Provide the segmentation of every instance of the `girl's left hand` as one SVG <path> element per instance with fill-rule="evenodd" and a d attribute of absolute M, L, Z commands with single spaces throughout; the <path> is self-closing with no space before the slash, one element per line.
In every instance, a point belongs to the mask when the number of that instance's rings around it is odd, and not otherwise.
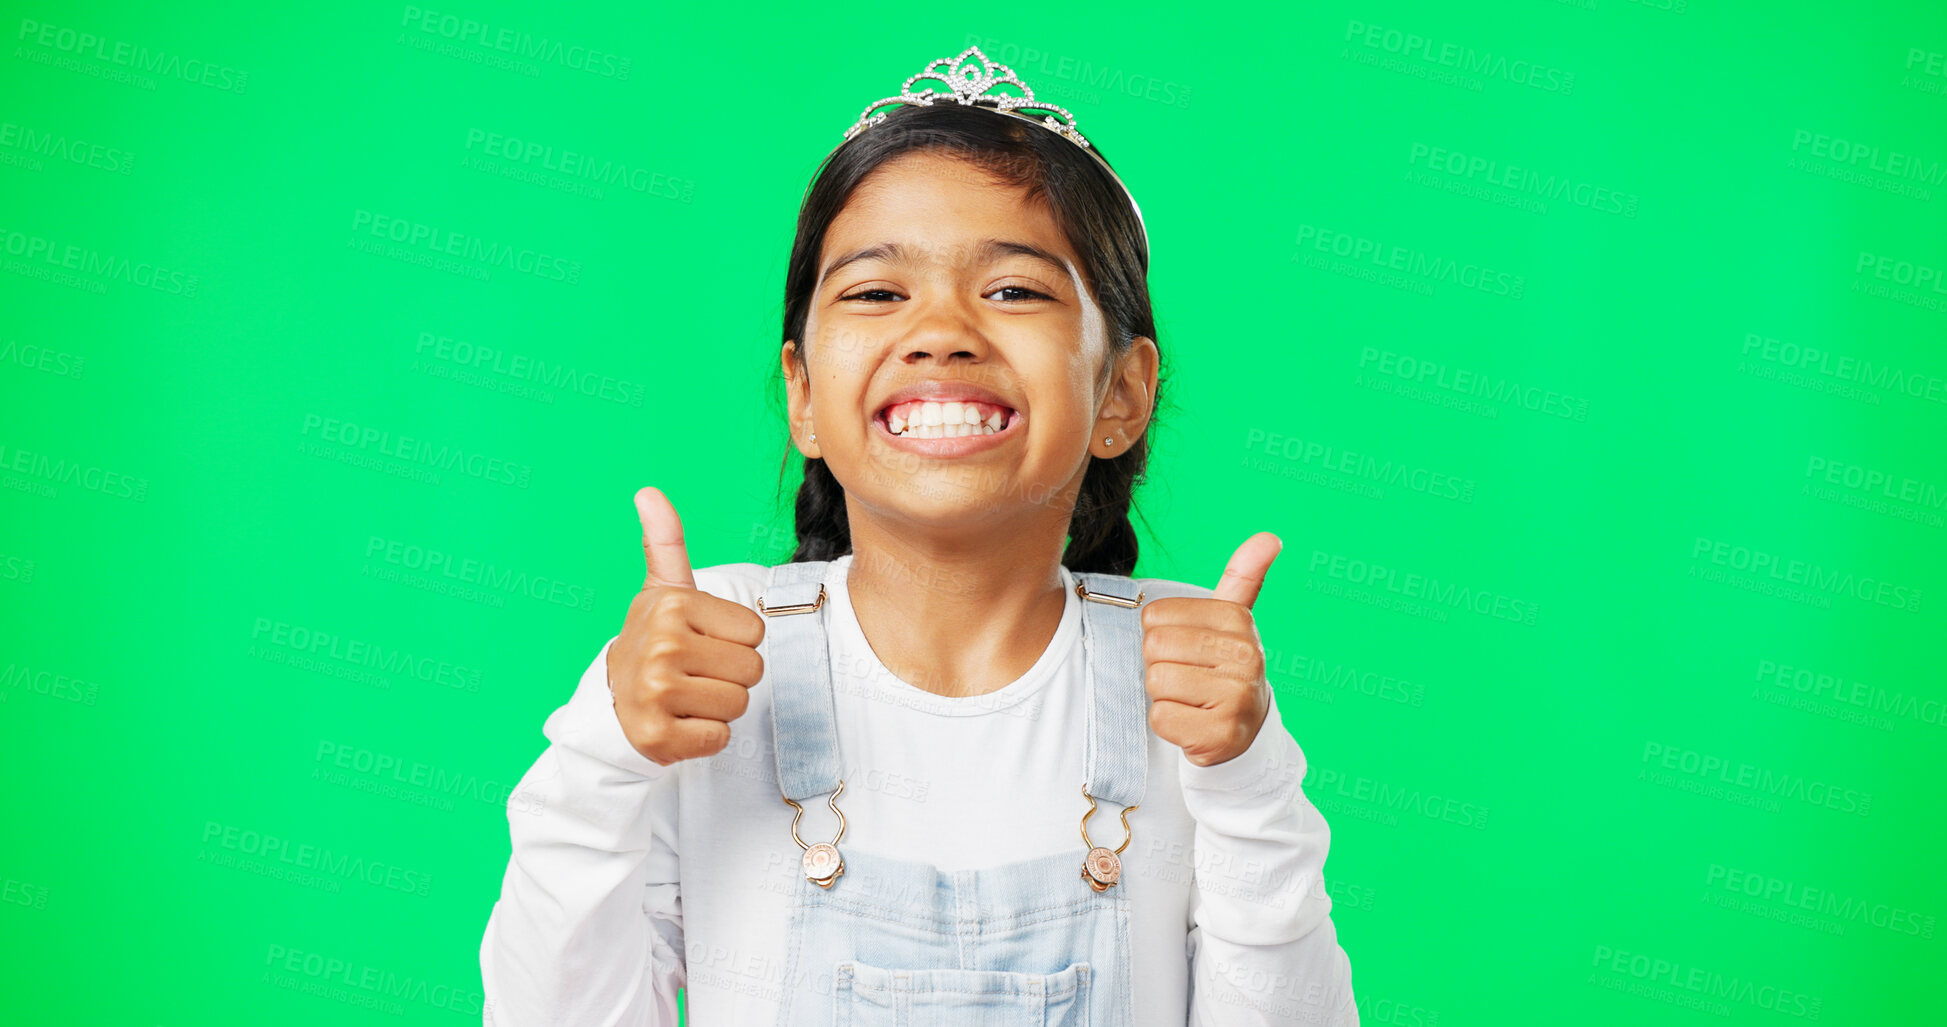
<path fill-rule="evenodd" d="M 1216 588 L 1216 598 L 1168 597 L 1147 601 L 1141 610 L 1146 689 L 1151 701 L 1149 723 L 1156 735 L 1180 747 L 1191 764 L 1208 767 L 1232 759 L 1250 747 L 1268 714 L 1271 688 L 1265 675 L 1265 659 L 1252 610 L 1269 566 L 1281 550 L 1283 542 L 1272 533 L 1259 532 L 1237 548 Z"/>

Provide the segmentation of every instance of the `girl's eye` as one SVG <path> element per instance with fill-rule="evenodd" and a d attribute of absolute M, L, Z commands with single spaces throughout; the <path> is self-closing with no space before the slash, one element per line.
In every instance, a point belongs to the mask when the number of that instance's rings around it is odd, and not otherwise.
<path fill-rule="evenodd" d="M 1051 299 L 1045 294 L 1027 287 L 1016 285 L 1007 285 L 999 288 L 994 292 L 1013 292 L 1026 294 L 1026 298 Z"/>
<path fill-rule="evenodd" d="M 880 302 L 870 297 L 887 297 L 896 295 L 889 290 L 880 288 L 865 289 L 850 295 L 840 297 L 841 300 L 866 300 L 870 302 Z"/>
<path fill-rule="evenodd" d="M 868 302 L 883 302 L 888 298 L 898 295 L 891 290 L 880 288 L 864 289 L 852 294 L 840 297 L 841 301 L 858 300 Z M 1046 294 L 1024 286 L 1014 285 L 1001 286 L 989 294 L 1012 292 L 1022 295 L 1015 301 L 1038 299 L 1052 299 Z"/>
<path fill-rule="evenodd" d="M 894 296 L 894 292 L 888 288 L 862 288 L 858 292 L 854 292 L 849 296 L 839 296 L 839 300 L 866 300 L 866 302 L 880 302 L 880 300 L 870 300 L 870 296 Z"/>

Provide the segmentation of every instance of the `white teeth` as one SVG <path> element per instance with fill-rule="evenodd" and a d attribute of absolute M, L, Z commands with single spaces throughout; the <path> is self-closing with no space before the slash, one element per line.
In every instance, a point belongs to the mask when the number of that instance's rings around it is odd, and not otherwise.
<path fill-rule="evenodd" d="M 943 424 L 939 425 L 913 424 L 903 426 L 903 430 L 893 432 L 908 438 L 928 439 L 992 434 L 1000 430 L 987 423 L 973 424 L 962 422 L 955 424 Z"/>
<path fill-rule="evenodd" d="M 888 410 L 885 423 L 892 434 L 910 438 L 936 438 L 991 434 L 1002 430 L 1008 419 L 1006 410 L 997 410 L 983 418 L 979 404 L 965 401 L 926 401 L 914 406 L 908 406 L 904 416 Z"/>

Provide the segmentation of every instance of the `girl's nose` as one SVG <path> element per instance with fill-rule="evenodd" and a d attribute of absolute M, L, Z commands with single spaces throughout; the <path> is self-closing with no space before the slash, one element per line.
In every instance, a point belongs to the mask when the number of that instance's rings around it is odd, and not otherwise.
<path fill-rule="evenodd" d="M 984 359 L 989 355 L 990 345 L 972 311 L 962 301 L 947 299 L 929 300 L 913 322 L 910 331 L 900 344 L 901 357 L 909 362 L 930 357 L 970 357 L 977 360 Z"/>

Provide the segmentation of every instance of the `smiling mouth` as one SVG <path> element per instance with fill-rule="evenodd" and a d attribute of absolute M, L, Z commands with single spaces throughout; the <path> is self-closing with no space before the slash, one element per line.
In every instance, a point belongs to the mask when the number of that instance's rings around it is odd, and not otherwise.
<path fill-rule="evenodd" d="M 996 434 L 1006 431 L 1020 416 L 1013 408 L 984 402 L 955 400 L 951 401 L 917 400 L 894 404 L 880 411 L 875 417 L 894 437 L 930 439 Z"/>

